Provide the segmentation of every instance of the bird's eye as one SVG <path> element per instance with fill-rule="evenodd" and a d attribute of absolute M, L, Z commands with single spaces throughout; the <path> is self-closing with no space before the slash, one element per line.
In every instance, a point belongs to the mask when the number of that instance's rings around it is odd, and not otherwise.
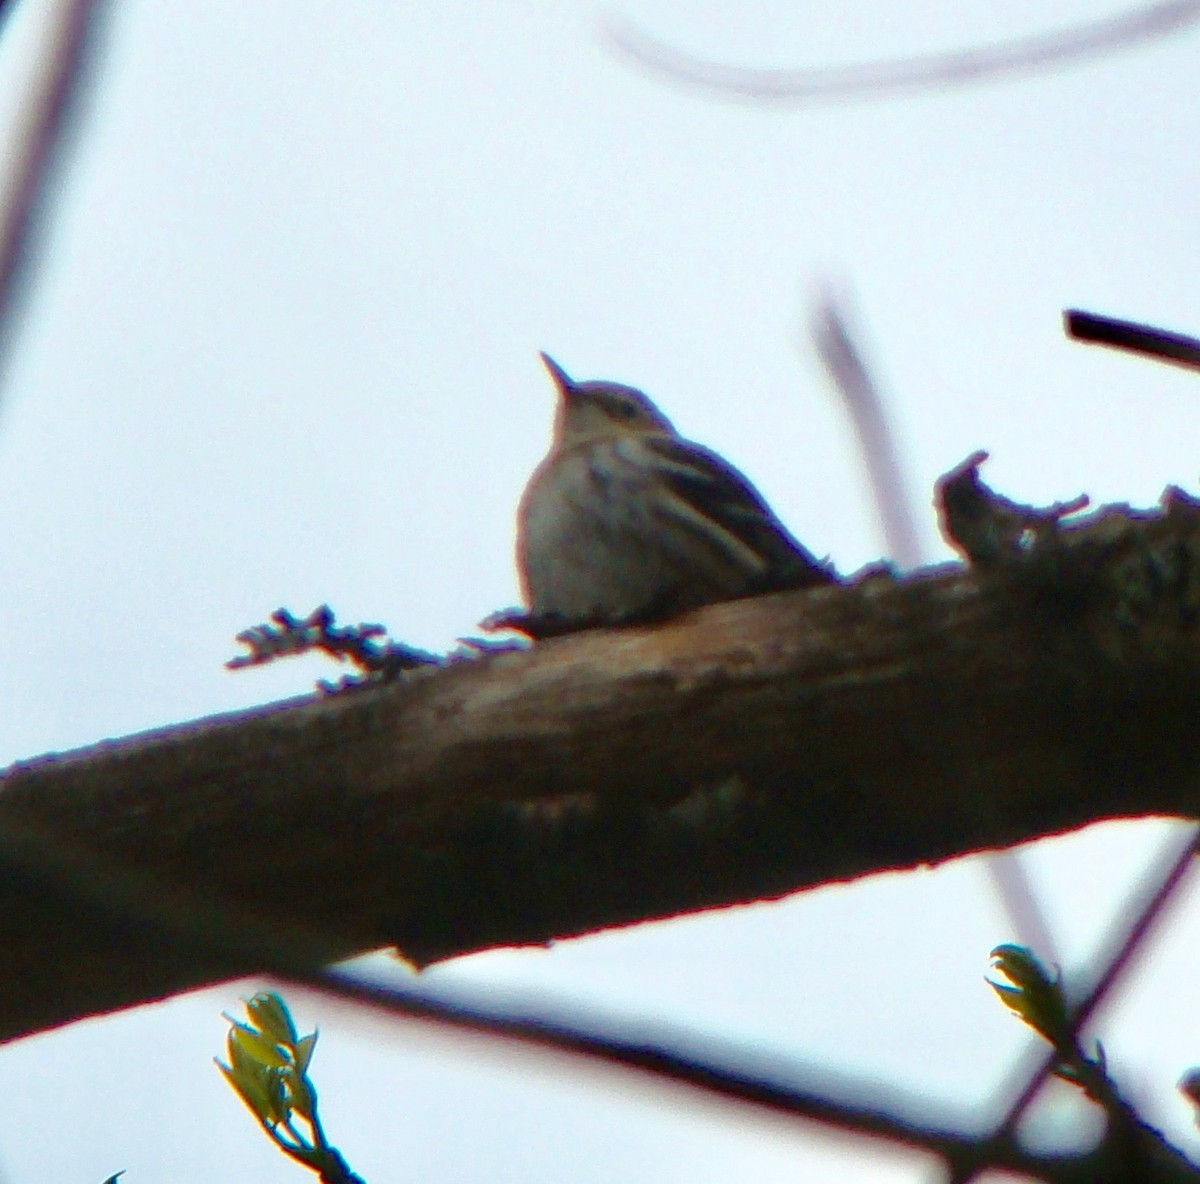
<path fill-rule="evenodd" d="M 627 420 L 633 420 L 637 415 L 637 409 L 632 403 L 626 402 L 621 402 L 616 404 L 615 410 L 620 417 Z"/>

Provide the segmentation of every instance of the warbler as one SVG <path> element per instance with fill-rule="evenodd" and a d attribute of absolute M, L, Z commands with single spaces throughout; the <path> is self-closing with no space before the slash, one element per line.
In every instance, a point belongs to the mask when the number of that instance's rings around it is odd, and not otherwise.
<path fill-rule="evenodd" d="M 714 452 L 681 437 L 646 394 L 630 386 L 604 381 L 575 382 L 551 357 L 540 354 L 559 392 L 551 448 L 528 482 L 518 509 L 517 564 L 531 618 L 550 624 L 542 632 L 664 618 L 702 605 L 771 591 L 829 584 L 837 579 L 831 568 L 821 563 L 787 531 L 746 477 Z"/>

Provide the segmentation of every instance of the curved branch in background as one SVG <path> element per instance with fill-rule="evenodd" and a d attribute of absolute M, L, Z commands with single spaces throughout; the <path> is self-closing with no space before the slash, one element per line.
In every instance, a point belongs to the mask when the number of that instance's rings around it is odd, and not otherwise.
<path fill-rule="evenodd" d="M 60 159 L 63 142 L 70 123 L 103 15 L 103 0 L 61 0 L 41 55 L 40 72 L 27 99 L 0 199 L 0 364 L 12 337 L 15 314 L 27 272 L 34 237 L 46 205 L 49 184 Z M 15 5 L 9 0 L 0 5 L 0 19 L 6 19 Z"/>
<path fill-rule="evenodd" d="M 858 98 L 884 98 L 896 93 L 972 84 L 1091 59 L 1174 34 L 1200 20 L 1200 0 L 1166 0 L 1103 19 L 1045 33 L 962 50 L 833 68 L 799 69 L 761 69 L 740 67 L 693 56 L 655 38 L 629 22 L 609 16 L 601 31 L 612 47 L 646 69 L 669 80 L 715 92 L 761 102 L 791 103 Z"/>

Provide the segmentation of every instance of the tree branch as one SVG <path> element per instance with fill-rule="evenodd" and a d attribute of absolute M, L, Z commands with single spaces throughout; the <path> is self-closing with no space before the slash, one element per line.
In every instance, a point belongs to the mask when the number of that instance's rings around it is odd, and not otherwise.
<path fill-rule="evenodd" d="M 593 631 L 412 676 L 402 683 L 283 704 L 15 766 L 0 779 L 0 831 L 77 868 L 90 893 L 110 875 L 136 877 L 120 924 L 53 878 L 39 884 L 35 856 L 20 874 L 0 875 L 0 1038 L 15 1035 L 262 968 L 235 944 L 166 942 L 137 910 L 176 900 L 304 931 L 316 958 L 332 958 L 394 943 L 418 963 L 505 944 L 537 943 L 637 921 L 783 895 L 812 885 L 999 848 L 1115 816 L 1196 815 L 1200 788 L 1200 635 L 1200 506 L 1173 492 L 1159 514 L 1107 509 L 1069 527 L 998 499 L 1008 536 L 987 524 L 975 471 L 962 470 L 951 500 L 983 565 L 713 606 L 653 628 Z"/>

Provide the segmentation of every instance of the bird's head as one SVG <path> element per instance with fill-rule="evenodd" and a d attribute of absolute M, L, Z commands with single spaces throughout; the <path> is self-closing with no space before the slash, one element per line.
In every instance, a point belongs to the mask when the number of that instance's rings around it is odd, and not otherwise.
<path fill-rule="evenodd" d="M 548 354 L 542 353 L 541 357 L 558 390 L 559 396 L 554 433 L 555 444 L 560 447 L 638 434 L 676 435 L 673 425 L 644 393 L 630 386 L 606 381 L 575 382 Z"/>

